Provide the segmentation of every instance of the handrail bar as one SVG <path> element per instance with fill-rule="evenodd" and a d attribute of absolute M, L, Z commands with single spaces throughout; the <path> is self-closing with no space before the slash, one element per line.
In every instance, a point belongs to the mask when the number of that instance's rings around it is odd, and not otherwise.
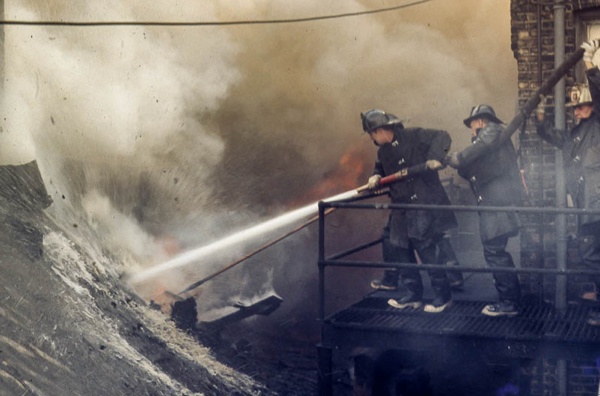
<path fill-rule="evenodd" d="M 600 270 L 578 269 L 570 269 L 564 270 L 548 268 L 526 268 L 488 267 L 451 266 L 440 264 L 423 264 L 392 262 L 372 262 L 344 260 L 323 260 L 318 262 L 319 266 L 344 267 L 384 268 L 413 269 L 422 270 L 439 269 L 449 271 L 473 272 L 484 273 L 502 272 L 507 273 L 522 273 L 558 275 L 600 275 Z"/>
<path fill-rule="evenodd" d="M 596 270 L 580 269 L 523 268 L 504 268 L 452 266 L 433 264 L 426 264 L 383 262 L 371 262 L 340 260 L 338 259 L 365 249 L 381 242 L 381 239 L 325 258 L 325 218 L 324 213 L 326 208 L 370 209 L 381 210 L 447 210 L 463 212 L 514 212 L 528 214 L 562 214 L 585 215 L 600 215 L 600 209 L 550 208 L 506 206 L 451 205 L 401 204 L 372 202 L 368 203 L 358 203 L 354 201 L 375 197 L 376 193 L 362 195 L 345 200 L 325 202 L 321 200 L 318 204 L 319 214 L 319 256 L 318 260 L 319 276 L 319 318 L 322 322 L 325 317 L 325 267 L 359 267 L 382 268 L 405 268 L 423 270 L 438 269 L 468 272 L 495 273 L 493 272 L 544 274 L 559 276 L 582 275 L 599 275 L 600 271 Z"/>
<path fill-rule="evenodd" d="M 397 209 L 410 210 L 447 210 L 469 212 L 510 212 L 529 213 L 552 214 L 600 215 L 600 209 L 585 209 L 563 208 L 550 208 L 528 207 L 506 206 L 488 206 L 466 205 L 437 205 L 415 204 L 372 203 L 349 203 L 337 201 L 332 201 L 328 202 L 320 201 L 318 205 L 327 208 L 341 208 L 364 209 L 389 210 Z"/>
<path fill-rule="evenodd" d="M 382 243 L 383 239 L 384 238 L 380 238 L 378 239 L 370 242 L 351 249 L 341 252 L 327 258 L 328 261 L 332 260 L 336 260 L 347 256 L 360 251 L 376 245 Z"/>

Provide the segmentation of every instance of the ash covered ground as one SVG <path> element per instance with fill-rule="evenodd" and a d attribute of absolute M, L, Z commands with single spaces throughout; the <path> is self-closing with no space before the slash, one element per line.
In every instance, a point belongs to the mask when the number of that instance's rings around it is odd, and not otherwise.
<path fill-rule="evenodd" d="M 2 271 L 2 297 L 0 301 L 0 394 L 5 395 L 220 395 L 228 394 L 239 395 L 271 394 L 266 387 L 216 360 L 213 352 L 199 344 L 196 340 L 177 329 L 169 317 L 154 310 L 127 288 L 115 273 L 86 256 L 76 244 L 41 217 L 29 220 L 28 227 L 38 227 L 44 231 L 44 254 L 40 258 L 38 241 L 32 238 L 32 228 L 27 229 L 21 224 L 4 224 L 0 239 Z"/>
<path fill-rule="evenodd" d="M 0 395 L 194 395 L 267 395 L 271 394 L 302 395 L 315 393 L 317 373 L 314 347 L 319 338 L 316 317 L 316 293 L 306 283 L 314 285 L 315 257 L 304 257 L 307 268 L 297 268 L 302 273 L 313 273 L 290 288 L 290 274 L 282 265 L 275 270 L 264 262 L 250 271 L 260 278 L 259 284 L 270 278 L 274 286 L 281 287 L 288 306 L 270 317 L 252 318 L 217 329 L 195 324 L 199 319 L 205 322 L 220 317 L 232 299 L 223 299 L 215 310 L 217 298 L 199 297 L 199 311 L 195 310 L 189 327 L 184 329 L 171 319 L 170 304 L 144 300 L 128 285 L 124 263 L 113 256 L 109 250 L 97 251 L 97 246 L 74 242 L 93 229 L 83 222 L 74 222 L 62 228 L 47 214 L 54 205 L 45 188 L 35 161 L 24 165 L 0 167 L 0 180 L 5 187 L 0 195 L 2 223 L 0 238 L 3 296 L 0 301 Z M 247 274 L 246 270 L 215 282 L 217 289 L 235 290 Z M 282 249 L 292 249 L 305 238 L 313 240 L 315 236 L 309 231 L 300 241 L 288 242 Z M 234 298 L 254 295 L 255 289 L 249 286 L 249 290 L 236 290 Z M 348 304 L 347 298 L 334 300 L 334 304 Z M 268 262 L 280 257 L 275 250 L 275 257 L 261 257 Z"/>
<path fill-rule="evenodd" d="M 291 300 L 288 307 L 270 317 L 254 317 L 216 330 L 207 326 L 195 326 L 198 319 L 214 319 L 203 310 L 196 311 L 196 303 L 189 328 L 184 328 L 171 318 L 169 304 L 144 300 L 127 285 L 121 263 L 112 261 L 109 255 L 92 256 L 69 236 L 73 230 L 77 234 L 83 225 L 71 224 L 72 231 L 60 229 L 35 203 L 43 194 L 33 196 L 27 183 L 18 183 L 14 186 L 24 191 L 10 212 L 4 212 L 0 238 L 3 296 L 0 300 L 0 395 L 7 395 L 267 395 L 271 394 L 292 395 L 315 394 L 317 377 L 315 347 L 319 337 L 316 315 L 316 291 L 306 289 L 306 283 L 284 290 L 283 295 Z M 288 274 L 280 270 L 274 275 L 274 284 L 289 284 Z M 333 298 L 333 305 L 344 305 L 350 301 L 346 298 Z M 9 175 L 19 173 L 23 167 L 9 167 Z M 35 162 L 24 166 L 27 173 L 35 170 Z M 316 270 L 314 259 L 305 264 Z M 226 277 L 225 282 L 235 281 L 235 277 Z"/>

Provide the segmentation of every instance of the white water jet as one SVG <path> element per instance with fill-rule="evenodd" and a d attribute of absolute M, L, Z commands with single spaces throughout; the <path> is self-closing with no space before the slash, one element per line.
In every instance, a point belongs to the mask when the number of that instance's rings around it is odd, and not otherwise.
<path fill-rule="evenodd" d="M 180 267 L 195 263 L 208 256 L 226 248 L 246 241 L 293 223 L 301 219 L 318 213 L 318 201 L 262 223 L 224 238 L 209 245 L 194 249 L 184 253 L 166 262 L 134 275 L 130 280 L 131 283 L 140 283 L 156 276 L 166 271 L 170 271 Z M 355 189 L 329 198 L 322 201 L 330 201 L 346 199 L 358 193 Z"/>

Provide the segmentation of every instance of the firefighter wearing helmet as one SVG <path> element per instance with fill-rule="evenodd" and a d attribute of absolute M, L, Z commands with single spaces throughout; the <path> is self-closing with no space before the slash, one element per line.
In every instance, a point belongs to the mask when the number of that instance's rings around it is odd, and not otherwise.
<path fill-rule="evenodd" d="M 472 144 L 460 152 L 454 152 L 449 157 L 449 165 L 458 170 L 459 175 L 469 181 L 478 205 L 485 206 L 520 206 L 522 190 L 517 162 L 517 155 L 511 140 L 500 143 L 500 137 L 503 131 L 502 123 L 491 106 L 481 104 L 472 108 L 469 115 L 463 122 L 471 130 Z M 484 250 L 484 257 L 488 266 L 495 268 L 515 268 L 512 257 L 506 248 L 509 238 L 518 235 L 520 224 L 517 214 L 513 212 L 479 212 L 479 231 Z M 518 305 L 520 298 L 520 285 L 516 273 L 496 272 L 493 277 L 499 296 L 499 302 L 485 306 L 481 313 L 488 316 L 513 316 L 518 314 Z"/>
<path fill-rule="evenodd" d="M 557 130 L 545 117 L 545 105 L 538 106 L 537 117 L 538 125 L 537 132 L 543 139 L 562 150 L 566 181 L 567 191 L 576 207 L 582 209 L 600 210 L 600 116 L 597 110 L 600 105 L 600 70 L 591 62 L 594 56 L 598 51 L 600 40 L 595 40 L 581 44 L 585 51 L 583 58 L 586 69 L 586 74 L 589 85 L 577 85 L 572 88 L 570 94 L 571 99 L 567 106 L 573 108 L 573 114 L 577 125 L 569 131 Z M 600 215 L 579 215 L 578 220 L 578 249 L 583 263 L 591 269 L 600 270 Z M 600 277 L 595 277 L 590 280 L 594 287 L 593 291 L 584 293 L 580 296 L 584 301 L 600 302 Z M 600 312 L 592 311 L 588 320 L 591 325 L 600 326 Z"/>
<path fill-rule="evenodd" d="M 368 182 L 369 188 L 376 189 L 382 177 L 394 174 L 415 165 L 426 163 L 428 171 L 418 176 L 406 178 L 390 185 L 391 202 L 401 204 L 451 204 L 441 184 L 437 171 L 442 167 L 441 162 L 451 145 L 451 139 L 447 131 L 418 128 L 405 128 L 397 117 L 382 110 L 372 109 L 361 114 L 363 129 L 378 147 L 376 164 L 373 173 Z M 414 249 L 419 253 L 422 263 L 438 264 L 437 245 L 442 239 L 445 231 L 457 226 L 456 219 L 452 211 L 393 210 L 383 233 L 383 257 L 385 262 L 415 262 Z M 399 274 L 407 291 L 405 295 L 398 299 L 391 299 L 387 302 L 398 309 L 412 308 L 416 309 L 422 306 L 423 288 L 420 272 L 417 268 L 398 271 L 386 270 L 383 281 L 373 281 L 372 286 L 379 289 L 396 290 Z M 429 273 L 432 287 L 435 293 L 435 299 L 423 309 L 427 312 L 436 313 L 441 312 L 452 303 L 451 290 L 448 277 L 445 270 L 431 270 Z"/>

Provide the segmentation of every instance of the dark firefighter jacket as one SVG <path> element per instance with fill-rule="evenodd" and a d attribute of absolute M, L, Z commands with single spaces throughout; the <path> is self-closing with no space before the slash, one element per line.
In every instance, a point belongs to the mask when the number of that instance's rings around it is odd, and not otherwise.
<path fill-rule="evenodd" d="M 373 173 L 384 177 L 395 173 L 405 168 L 424 163 L 428 160 L 434 159 L 442 161 L 451 146 L 451 138 L 446 131 L 417 128 L 405 128 L 397 124 L 394 130 L 394 141 L 380 147 L 377 154 L 378 158 Z M 410 247 L 409 240 L 416 249 L 428 247 L 443 232 L 458 225 L 453 211 L 397 210 L 391 212 L 389 223 L 390 241 L 392 245 L 406 248 Z M 407 204 L 405 203 L 448 205 L 450 201 L 440 181 L 437 171 L 428 171 L 417 176 L 398 181 L 390 185 L 392 203 Z"/>
<path fill-rule="evenodd" d="M 509 138 L 504 144 L 499 144 L 499 139 L 503 129 L 499 124 L 492 122 L 477 131 L 477 136 L 472 139 L 472 145 L 466 148 L 458 154 L 460 165 L 458 169 L 459 175 L 469 181 L 472 190 L 479 206 L 517 206 L 521 204 L 522 189 L 517 162 L 517 156 L 513 145 Z M 500 236 L 513 236 L 518 234 L 520 224 L 517 213 L 511 212 L 480 212 L 480 233 L 481 241 L 484 242 Z"/>
<path fill-rule="evenodd" d="M 563 150 L 563 162 L 565 169 L 566 185 L 576 207 L 588 209 L 600 209 L 600 116 L 598 110 L 600 106 L 600 70 L 594 68 L 587 71 L 588 80 L 595 110 L 589 118 L 583 120 L 569 132 L 555 129 L 548 120 L 538 126 L 538 134 L 545 140 Z M 583 230 L 600 226 L 600 215 L 581 215 L 579 219 L 579 225 Z"/>

